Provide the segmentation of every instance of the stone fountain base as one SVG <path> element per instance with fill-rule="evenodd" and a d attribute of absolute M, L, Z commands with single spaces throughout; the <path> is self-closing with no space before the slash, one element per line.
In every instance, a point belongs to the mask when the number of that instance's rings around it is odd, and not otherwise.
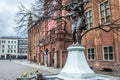
<path fill-rule="evenodd" d="M 65 65 L 58 76 L 61 77 L 67 77 L 65 78 L 69 77 L 67 78 L 79 79 L 90 78 L 95 77 L 95 74 L 94 73 L 90 68 L 86 60 L 84 53 L 84 47 L 77 45 L 71 45 L 73 46 L 69 46 L 67 49 L 68 51 L 68 55 L 67 60 Z"/>
<path fill-rule="evenodd" d="M 120 80 L 117 78 L 108 76 L 96 75 L 93 70 L 92 71 L 88 64 L 85 57 L 84 52 L 84 47 L 83 47 L 79 45 L 72 45 L 67 48 L 68 52 L 68 55 L 65 66 L 63 68 L 58 75 L 53 75 L 45 76 L 46 79 L 44 80 Z"/>

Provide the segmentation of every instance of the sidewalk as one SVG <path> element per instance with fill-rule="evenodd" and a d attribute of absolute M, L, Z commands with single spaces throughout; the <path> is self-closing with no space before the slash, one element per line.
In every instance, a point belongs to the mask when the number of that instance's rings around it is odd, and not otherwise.
<path fill-rule="evenodd" d="M 32 62 L 30 64 L 30 61 L 24 60 L 17 60 L 13 61 L 13 62 L 24 65 L 32 67 L 39 69 L 41 69 L 52 73 L 55 74 L 59 73 L 61 69 L 56 68 L 52 67 L 45 67 L 47 66 L 37 64 Z"/>
<path fill-rule="evenodd" d="M 47 67 L 43 65 L 39 65 L 35 63 L 32 62 L 31 64 L 30 61 L 24 60 L 14 60 L 13 62 L 24 65 L 29 66 L 35 68 L 44 70 L 50 72 L 50 74 L 56 74 L 60 73 L 60 70 L 62 70 L 57 68 L 51 67 Z M 106 78 L 111 78 L 113 80 L 120 80 L 120 77 L 115 77 L 102 74 L 96 74 L 96 76 L 98 76 Z M 47 74 L 48 74 L 48 73 L 47 72 Z"/>

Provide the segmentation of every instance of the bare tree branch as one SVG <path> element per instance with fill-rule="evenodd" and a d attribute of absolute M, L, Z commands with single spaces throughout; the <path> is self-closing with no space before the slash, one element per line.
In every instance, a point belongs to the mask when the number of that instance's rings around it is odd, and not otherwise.
<path fill-rule="evenodd" d="M 19 30 L 25 27 L 27 28 L 28 24 L 28 17 L 31 15 L 33 19 L 32 20 L 33 24 L 37 23 L 41 21 L 48 20 L 55 20 L 59 22 L 59 21 L 61 22 L 63 26 L 63 30 L 70 36 L 71 36 L 71 33 L 69 31 L 68 32 L 66 28 L 68 17 L 69 16 L 65 16 L 59 15 L 60 16 L 52 15 L 55 13 L 59 11 L 65 10 L 65 9 L 67 5 L 68 4 L 64 5 L 63 6 L 62 0 L 47 0 L 47 2 L 46 2 L 43 0 L 35 0 L 35 3 L 32 4 L 31 10 L 24 8 L 26 7 L 21 4 L 21 6 L 19 8 L 20 11 L 16 14 L 16 24 L 18 24 L 16 28 L 18 28 L 18 30 Z M 91 29 L 85 30 L 82 32 L 81 37 L 81 38 L 86 34 L 91 31 L 96 29 L 100 29 L 106 32 L 108 32 L 114 29 L 119 28 L 120 28 L 119 26 L 113 26 L 118 24 L 115 23 L 120 20 L 120 18 L 117 19 L 113 21 L 109 24 L 102 24 L 96 27 L 92 27 Z M 106 30 L 105 26 L 109 27 Z M 101 2 L 99 0 L 97 1 Z"/>

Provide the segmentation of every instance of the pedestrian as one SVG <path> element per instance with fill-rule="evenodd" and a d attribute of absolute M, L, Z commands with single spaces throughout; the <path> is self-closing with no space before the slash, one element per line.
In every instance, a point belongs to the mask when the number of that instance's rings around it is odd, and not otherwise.
<path fill-rule="evenodd" d="M 11 62 L 11 58 L 10 56 L 10 60 Z"/>
<path fill-rule="evenodd" d="M 9 55 L 9 59 L 11 62 L 11 55 Z"/>
<path fill-rule="evenodd" d="M 52 57 L 52 63 L 54 67 L 54 57 Z"/>

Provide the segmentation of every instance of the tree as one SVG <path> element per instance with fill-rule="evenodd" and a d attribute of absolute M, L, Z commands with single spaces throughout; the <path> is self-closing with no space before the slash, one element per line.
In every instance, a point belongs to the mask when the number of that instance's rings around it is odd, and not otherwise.
<path fill-rule="evenodd" d="M 70 12 L 67 9 L 67 8 L 70 4 L 73 5 L 78 4 L 76 3 L 80 2 L 85 1 L 87 0 L 78 0 L 78 2 L 77 1 L 75 0 L 75 2 L 72 2 L 68 4 L 63 4 L 63 0 L 36 0 L 35 3 L 32 4 L 31 10 L 26 9 L 23 5 L 21 5 L 19 10 L 20 10 L 17 14 L 16 21 L 18 25 L 18 27 L 15 27 L 20 30 L 21 29 L 25 30 L 26 28 L 27 30 L 28 22 L 28 17 L 31 16 L 32 16 L 33 20 L 32 18 L 32 22 L 33 24 L 38 23 L 41 21 L 47 20 L 45 21 L 51 20 L 55 20 L 58 22 L 55 24 L 61 23 L 62 23 L 62 24 L 64 28 L 63 28 L 66 33 L 73 38 L 73 40 L 75 43 L 74 39 L 76 34 L 73 35 L 73 33 L 70 33 L 70 32 L 66 30 L 67 21 L 70 19 L 71 15 L 70 16 L 62 15 L 55 15 L 53 14 L 59 13 L 63 11 L 65 11 Z M 98 25 L 100 26 L 93 27 L 89 29 L 85 30 L 86 27 L 84 25 L 84 29 L 81 30 L 80 34 L 80 38 L 79 39 L 81 44 L 81 40 L 84 35 L 91 31 L 96 29 L 100 29 L 106 32 L 108 32 L 112 30 L 115 32 L 115 30 L 119 30 L 120 27 L 119 26 L 120 25 L 115 23 L 118 22 L 120 19 L 120 18 L 119 18 L 115 20 L 110 22 L 110 24 L 102 23 Z M 114 26 L 114 25 L 118 25 L 118 26 Z M 99 0 L 97 1 L 101 2 Z M 85 5 L 84 6 L 85 8 Z"/>

